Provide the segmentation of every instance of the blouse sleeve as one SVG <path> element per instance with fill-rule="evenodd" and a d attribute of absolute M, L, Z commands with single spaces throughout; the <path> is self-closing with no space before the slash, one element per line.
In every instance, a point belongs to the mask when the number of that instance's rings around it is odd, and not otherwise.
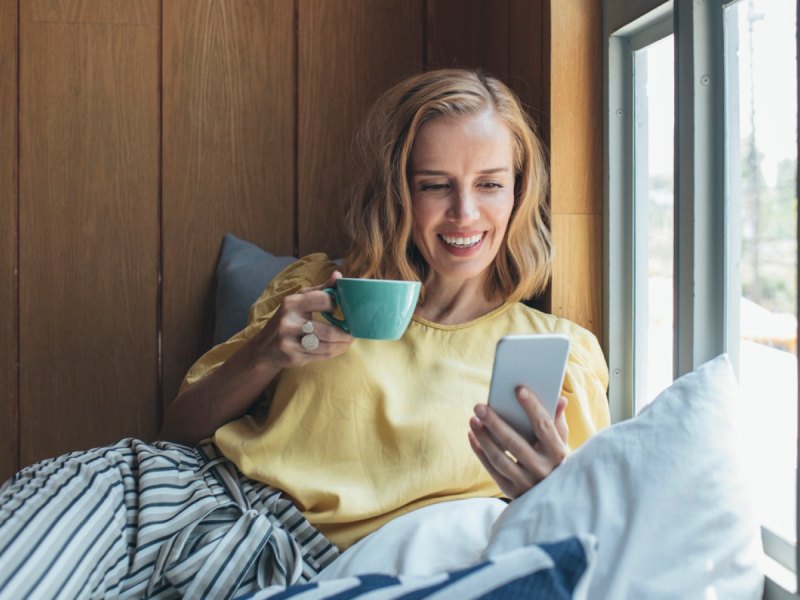
<path fill-rule="evenodd" d="M 275 313 L 285 297 L 307 287 L 318 285 L 326 281 L 337 265 L 324 254 L 315 253 L 295 261 L 274 277 L 250 309 L 247 326 L 228 340 L 212 348 L 199 358 L 188 371 L 180 387 L 181 391 L 215 370 L 257 334 Z"/>
<path fill-rule="evenodd" d="M 608 376 L 608 368 L 601 348 L 596 338 L 592 333 L 576 324 L 565 319 L 558 319 L 555 332 L 567 334 L 570 338 L 570 351 L 562 391 L 567 400 L 566 417 L 569 428 L 568 446 L 573 451 L 595 433 L 609 426 L 610 422 L 610 415 L 607 396 Z"/>

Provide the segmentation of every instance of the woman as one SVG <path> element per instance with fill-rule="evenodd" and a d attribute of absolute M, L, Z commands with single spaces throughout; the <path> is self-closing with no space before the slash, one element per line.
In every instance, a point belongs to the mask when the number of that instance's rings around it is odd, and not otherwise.
<path fill-rule="evenodd" d="M 324 254 L 300 259 L 273 280 L 252 309 L 249 327 L 203 356 L 189 371 L 179 394 L 168 410 L 160 438 L 183 445 L 161 442 L 152 446 L 130 441 L 70 459 L 55 459 L 56 467 L 33 466 L 3 490 L 0 535 L 32 540 L 32 511 L 49 515 L 72 500 L 42 500 L 34 482 L 35 472 L 60 472 L 76 462 L 117 476 L 127 494 L 116 498 L 113 477 L 105 492 L 117 503 L 107 518 L 126 533 L 127 546 L 103 551 L 104 569 L 66 562 L 72 574 L 84 568 L 93 575 L 69 576 L 97 596 L 110 589 L 119 595 L 228 594 L 304 580 L 326 566 L 338 553 L 396 516 L 435 502 L 482 496 L 516 497 L 548 475 L 568 454 L 567 429 L 573 449 L 608 421 L 605 363 L 595 337 L 575 324 L 528 308 L 520 300 L 541 291 L 549 278 L 552 254 L 544 201 L 547 181 L 540 144 L 513 94 L 499 81 L 475 71 L 445 70 L 419 74 L 393 87 L 374 105 L 359 139 L 363 179 L 346 218 L 351 242 L 342 270 L 350 277 L 422 280 L 423 288 L 415 315 L 404 336 L 395 342 L 357 340 L 317 316 L 334 308 L 323 288 L 333 286 L 342 273 Z M 484 405 L 496 342 L 505 333 L 562 332 L 571 337 L 571 353 L 555 423 L 541 416 L 544 409 L 530 393 L 521 389 L 519 399 L 537 429 L 538 441 L 530 446 Z M 28 543 L 0 545 L 0 562 L 14 554 L 16 573 L 0 583 L 23 590 L 22 575 L 34 563 L 38 577 L 43 565 L 27 548 L 46 548 L 45 536 Z M 115 538 L 97 530 L 93 548 L 110 548 Z M 46 527 L 62 528 L 62 520 L 52 518 Z M 90 523 L 98 522 L 96 503 Z M 77 550 L 64 548 L 61 557 Z"/>

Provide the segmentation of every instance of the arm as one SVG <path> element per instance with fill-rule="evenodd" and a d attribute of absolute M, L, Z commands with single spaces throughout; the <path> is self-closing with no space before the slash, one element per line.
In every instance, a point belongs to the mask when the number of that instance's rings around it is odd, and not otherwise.
<path fill-rule="evenodd" d="M 186 444 L 193 444 L 213 434 L 218 427 L 243 415 L 267 386 L 285 367 L 299 367 L 316 360 L 323 360 L 342 354 L 354 339 L 336 326 L 314 321 L 314 332 L 320 340 L 319 347 L 311 353 L 301 348 L 300 339 L 304 335 L 301 328 L 314 312 L 334 310 L 333 300 L 322 289 L 333 285 L 342 274 L 335 272 L 326 283 L 285 297 L 277 311 L 264 327 L 220 366 L 208 375 L 181 391 L 168 408 L 159 438 Z"/>

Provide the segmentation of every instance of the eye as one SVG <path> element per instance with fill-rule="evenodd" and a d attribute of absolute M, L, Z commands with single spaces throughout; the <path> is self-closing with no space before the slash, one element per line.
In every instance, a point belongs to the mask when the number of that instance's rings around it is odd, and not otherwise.
<path fill-rule="evenodd" d="M 491 181 L 489 182 L 482 182 L 478 185 L 482 188 L 492 190 L 501 189 L 504 187 L 502 183 L 496 182 Z"/>
<path fill-rule="evenodd" d="M 445 183 L 422 183 L 419 188 L 423 191 L 441 191 L 449 189 L 449 184 Z"/>

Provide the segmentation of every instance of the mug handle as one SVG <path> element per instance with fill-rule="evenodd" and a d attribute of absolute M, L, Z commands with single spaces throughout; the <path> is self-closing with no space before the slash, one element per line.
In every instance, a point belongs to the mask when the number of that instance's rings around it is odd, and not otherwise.
<path fill-rule="evenodd" d="M 350 333 L 349 327 L 345 321 L 334 317 L 331 313 L 322 311 L 321 315 L 331 323 L 337 326 L 346 332 Z M 323 291 L 332 297 L 334 301 L 337 306 L 339 304 L 337 290 L 334 288 L 325 288 L 321 291 Z"/>

